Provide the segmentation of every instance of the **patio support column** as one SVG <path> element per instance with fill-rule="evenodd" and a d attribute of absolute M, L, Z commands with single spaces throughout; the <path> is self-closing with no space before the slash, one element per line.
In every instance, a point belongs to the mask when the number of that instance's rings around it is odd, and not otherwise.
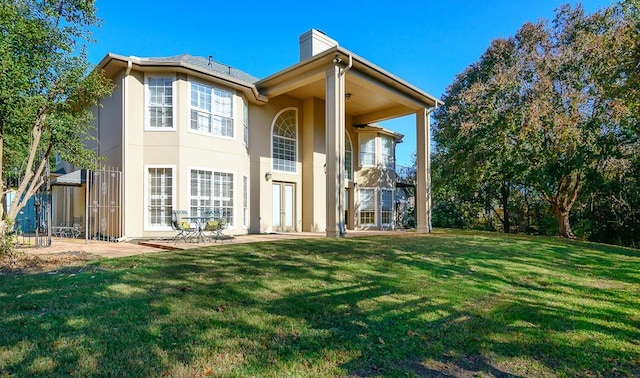
<path fill-rule="evenodd" d="M 429 115 L 430 111 L 427 109 L 421 109 L 416 114 L 416 136 L 417 140 L 416 159 L 416 182 L 415 193 L 416 225 L 416 231 L 424 233 L 432 231 L 431 218 L 431 179 L 430 175 L 431 171 L 430 166 L 430 124 Z"/>
<path fill-rule="evenodd" d="M 325 132 L 326 146 L 326 237 L 344 236 L 345 232 L 344 217 L 344 149 L 345 127 L 345 79 L 337 60 L 326 72 L 325 120 L 326 124 Z"/>

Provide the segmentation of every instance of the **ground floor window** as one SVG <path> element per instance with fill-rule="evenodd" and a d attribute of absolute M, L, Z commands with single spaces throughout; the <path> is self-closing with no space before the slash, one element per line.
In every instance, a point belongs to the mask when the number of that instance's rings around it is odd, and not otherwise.
<path fill-rule="evenodd" d="M 381 192 L 381 222 L 383 226 L 390 226 L 393 222 L 393 190 L 383 189 Z"/>
<path fill-rule="evenodd" d="M 191 170 L 190 175 L 190 216 L 203 216 L 211 210 L 212 198 L 212 172 L 204 170 Z"/>
<path fill-rule="evenodd" d="M 234 219 L 234 193 L 233 174 L 229 173 L 208 171 L 206 170 L 191 170 L 190 177 L 190 216 L 203 216 L 212 212 L 217 216 L 224 218 L 229 225 L 233 225 Z"/>
<path fill-rule="evenodd" d="M 147 213 L 148 225 L 154 228 L 165 228 L 171 226 L 173 203 L 173 168 L 148 168 L 147 175 L 148 200 Z"/>
<path fill-rule="evenodd" d="M 248 178 L 247 176 L 243 176 L 243 226 L 247 227 L 248 223 Z"/>
<path fill-rule="evenodd" d="M 360 225 L 370 225 L 375 224 L 376 214 L 375 207 L 375 189 L 361 188 L 359 191 L 359 220 Z"/>
<path fill-rule="evenodd" d="M 234 195 L 233 174 L 229 173 L 214 172 L 214 201 L 213 208 L 214 212 L 224 218 L 229 226 L 234 225 Z"/>

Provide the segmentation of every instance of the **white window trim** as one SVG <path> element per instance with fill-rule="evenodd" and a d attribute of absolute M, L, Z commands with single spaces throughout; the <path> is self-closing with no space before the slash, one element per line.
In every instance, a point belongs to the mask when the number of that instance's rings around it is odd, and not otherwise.
<path fill-rule="evenodd" d="M 378 137 L 380 140 L 380 158 L 381 166 L 387 170 L 391 171 L 395 171 L 395 163 L 396 159 L 395 152 L 396 145 L 395 140 L 392 136 L 386 135 L 379 135 Z M 391 155 L 392 165 L 388 166 L 384 158 L 383 151 L 383 142 L 385 138 L 391 141 Z"/>
<path fill-rule="evenodd" d="M 250 211 L 249 213 L 250 205 L 250 189 L 249 191 L 250 186 L 249 179 L 247 175 L 242 175 L 242 213 L 242 217 L 243 229 L 248 229 L 250 218 Z M 244 201 L 245 194 L 247 199 L 246 204 L 246 208 Z M 246 193 L 244 184 L 246 181 Z M 246 212 L 246 220 L 245 217 L 245 210 Z"/>
<path fill-rule="evenodd" d="M 187 181 L 187 203 L 186 208 L 189 212 L 189 216 L 197 216 L 192 213 L 191 212 L 191 201 L 193 197 L 191 193 L 191 176 L 193 171 L 202 171 L 210 173 L 212 177 L 214 172 L 212 169 L 199 167 L 188 167 L 187 169 L 187 173 L 186 177 Z M 213 191 L 213 187 L 211 190 Z"/>
<path fill-rule="evenodd" d="M 215 174 L 216 173 L 231 174 L 232 178 L 231 182 L 233 183 L 234 187 L 234 191 L 232 199 L 233 199 L 233 223 L 227 223 L 227 228 L 232 230 L 237 229 L 238 223 L 239 225 L 238 218 L 238 211 L 239 205 L 242 201 L 239 201 L 239 195 L 242 192 L 238 190 L 237 179 L 237 172 L 233 171 L 225 170 L 215 169 L 211 172 Z M 214 192 L 213 187 L 212 189 L 212 195 Z"/>
<path fill-rule="evenodd" d="M 189 133 L 204 135 L 213 135 L 213 132 L 202 131 L 193 129 L 191 123 L 192 122 L 191 115 L 192 111 L 208 113 L 211 118 L 210 120 L 212 129 L 213 130 L 213 120 L 214 115 L 213 110 L 213 98 L 211 98 L 211 111 L 199 107 L 195 107 L 192 103 L 192 92 L 194 89 L 194 84 L 208 88 L 212 92 L 212 87 L 202 82 L 197 81 L 189 80 L 188 91 L 188 107 L 187 118 L 188 120 L 187 125 L 188 125 L 187 129 Z M 209 92 L 209 96 L 213 97 L 213 94 Z"/>
<path fill-rule="evenodd" d="M 249 108 L 249 103 L 245 97 L 243 95 L 242 100 L 242 105 L 243 103 L 242 112 L 242 134 L 243 132 L 242 139 L 243 143 L 248 149 L 249 145 L 249 114 L 248 116 Z"/>
<path fill-rule="evenodd" d="M 177 93 L 176 76 L 175 74 L 153 74 L 145 73 L 144 80 L 144 131 L 163 132 L 173 132 L 177 130 L 177 121 L 176 114 L 179 114 L 176 110 L 178 99 Z M 151 127 L 150 125 L 149 102 L 150 98 L 148 82 L 150 77 L 158 77 L 171 78 L 172 82 L 172 119 L 173 123 L 171 128 L 167 127 Z"/>
<path fill-rule="evenodd" d="M 149 218 L 149 214 L 148 209 L 150 205 L 149 190 L 149 169 L 153 168 L 157 168 L 172 169 L 172 194 L 173 206 L 172 211 L 176 211 L 176 192 L 177 172 L 176 165 L 144 165 L 144 183 L 143 188 L 144 192 L 143 194 L 144 198 L 143 203 L 144 203 L 143 214 L 144 227 L 143 228 L 144 231 L 169 231 L 173 229 L 170 225 L 166 227 L 154 227 L 150 225 Z"/>
<path fill-rule="evenodd" d="M 379 160 L 378 153 L 379 149 L 378 146 L 378 137 L 376 133 L 363 133 L 358 135 L 358 162 L 360 167 L 365 168 L 369 168 L 376 167 Z M 362 161 L 362 144 L 364 137 L 371 137 L 374 142 L 374 164 L 364 164 Z"/>
<path fill-rule="evenodd" d="M 378 225 L 379 210 L 378 212 L 379 203 L 379 199 L 378 188 L 374 187 L 358 187 L 358 212 L 357 217 L 359 227 L 376 226 Z M 361 219 L 360 212 L 362 211 L 361 200 L 361 190 L 373 190 L 373 194 L 374 204 L 373 208 L 374 210 L 374 223 L 361 223 Z"/>
<path fill-rule="evenodd" d="M 395 190 L 392 188 L 380 188 L 379 192 L 380 200 L 379 204 L 380 208 L 380 222 L 381 228 L 385 228 L 386 227 L 391 228 L 394 226 L 395 202 Z M 383 211 L 382 206 L 383 202 L 382 197 L 384 191 L 391 191 L 391 223 L 383 223 L 383 217 L 382 215 Z"/>
<path fill-rule="evenodd" d="M 238 219 L 238 203 L 242 203 L 238 201 L 238 188 L 236 180 L 237 175 L 236 171 L 228 170 L 223 170 L 209 167 L 195 166 L 187 166 L 187 173 L 186 178 L 187 182 L 186 186 L 187 192 L 187 208 L 191 208 L 191 170 L 198 170 L 211 172 L 213 178 L 214 173 L 230 174 L 234 177 L 232 181 L 234 185 L 233 204 L 234 202 L 233 209 L 234 223 L 228 223 L 226 228 L 233 230 L 237 229 Z M 212 197 L 213 195 L 213 186 L 212 188 Z"/>
<path fill-rule="evenodd" d="M 348 182 L 353 181 L 355 173 L 354 170 L 354 146 L 351 138 L 348 132 L 345 131 L 346 139 L 344 140 L 349 142 L 351 146 L 351 158 L 350 165 L 349 169 L 350 177 L 347 177 L 347 173 L 345 171 L 345 180 Z M 345 159 L 346 157 L 346 143 L 345 145 Z"/>
<path fill-rule="evenodd" d="M 298 175 L 299 151 L 299 145 L 300 141 L 299 134 L 299 118 L 298 109 L 295 107 L 287 107 L 280 110 L 273 118 L 270 130 L 269 139 L 270 137 L 270 148 L 271 158 L 270 167 L 273 172 L 276 172 L 289 175 L 296 176 Z M 290 110 L 294 110 L 296 115 L 296 143 L 295 160 L 294 164 L 295 172 L 285 171 L 273 168 L 273 133 L 276 121 L 280 115 L 284 112 Z"/>
<path fill-rule="evenodd" d="M 188 133 L 228 140 L 237 140 L 236 119 L 235 109 L 237 108 L 236 98 L 238 97 L 235 91 L 223 87 L 210 84 L 189 78 L 188 92 L 187 131 Z M 191 94 L 192 88 L 191 86 L 194 82 L 198 84 L 210 87 L 212 90 L 215 89 L 223 90 L 232 94 L 232 121 L 233 137 L 222 135 L 218 135 L 213 132 L 213 124 L 212 127 L 212 132 L 201 131 L 192 129 L 191 126 L 191 112 L 192 108 L 191 101 Z M 212 91 L 211 97 L 212 105 L 211 117 L 215 117 L 216 115 L 213 104 L 214 100 L 214 95 Z"/>

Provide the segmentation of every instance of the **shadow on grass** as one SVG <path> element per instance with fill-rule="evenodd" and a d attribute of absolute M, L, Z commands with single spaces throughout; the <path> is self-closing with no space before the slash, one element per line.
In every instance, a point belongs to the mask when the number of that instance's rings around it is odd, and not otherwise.
<path fill-rule="evenodd" d="M 17 375 L 200 376 L 209 375 L 379 376 L 398 375 L 433 376 L 449 375 L 472 376 L 480 372 L 497 377 L 563 375 L 637 376 L 640 372 L 638 280 L 634 273 L 640 271 L 640 258 L 629 251 L 617 253 L 593 244 L 567 244 L 550 239 L 507 237 L 489 234 L 465 234 L 325 240 L 301 240 L 229 246 L 102 261 L 99 270 L 75 274 L 66 273 L 0 276 L 0 372 Z"/>

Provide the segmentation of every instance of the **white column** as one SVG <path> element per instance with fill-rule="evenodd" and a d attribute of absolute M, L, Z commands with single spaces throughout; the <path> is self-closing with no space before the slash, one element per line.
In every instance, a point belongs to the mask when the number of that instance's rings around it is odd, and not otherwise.
<path fill-rule="evenodd" d="M 326 146 L 326 235 L 334 237 L 344 235 L 345 226 L 344 221 L 344 154 L 345 120 L 344 78 L 340 66 L 336 64 L 326 70 L 325 120 L 326 124 L 325 132 Z"/>
<path fill-rule="evenodd" d="M 426 109 L 422 109 L 416 113 L 416 137 L 417 141 L 416 158 L 416 185 L 415 189 L 416 229 L 417 232 L 432 232 L 431 217 L 431 191 L 430 187 L 431 183 L 430 172 L 430 132 L 429 111 Z"/>

